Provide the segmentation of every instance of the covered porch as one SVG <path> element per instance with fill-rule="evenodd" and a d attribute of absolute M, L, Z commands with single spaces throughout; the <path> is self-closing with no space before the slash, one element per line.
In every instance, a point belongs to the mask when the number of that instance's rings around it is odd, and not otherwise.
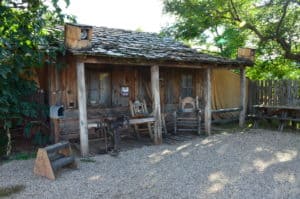
<path fill-rule="evenodd" d="M 104 70 L 111 80 L 104 80 L 111 83 L 105 87 L 109 88 L 107 96 L 107 107 L 104 107 L 99 104 L 98 108 L 103 109 L 108 108 L 116 111 L 115 115 L 121 114 L 123 109 L 123 114 L 129 114 L 128 101 L 140 98 L 146 99 L 152 110 L 155 118 L 154 133 L 154 144 L 162 144 L 162 126 L 161 113 L 171 113 L 177 109 L 179 96 L 182 96 L 184 92 L 180 86 L 175 84 L 182 79 L 177 79 L 185 75 L 192 75 L 192 91 L 185 93 L 192 96 L 199 96 L 199 100 L 203 111 L 204 121 L 204 128 L 207 135 L 211 135 L 212 112 L 213 112 L 211 103 L 212 97 L 212 90 L 211 83 L 213 67 L 205 66 L 188 66 L 176 67 L 153 65 L 137 65 L 125 67 L 117 64 L 109 67 L 113 70 L 119 70 L 123 71 L 123 79 L 125 82 L 115 82 L 117 74 L 107 72 L 103 66 L 103 62 L 97 61 L 93 58 L 78 58 L 76 63 L 77 81 L 78 103 L 78 107 L 80 134 L 80 143 L 82 156 L 89 155 L 88 134 L 88 109 L 92 109 L 96 106 L 91 98 L 91 89 L 89 89 L 92 84 L 89 74 L 97 74 L 96 70 L 100 73 Z M 241 91 L 240 102 L 240 113 L 239 122 L 240 126 L 244 126 L 247 105 L 246 100 L 246 80 L 244 67 L 240 67 L 240 75 Z M 122 84 L 129 87 L 129 93 L 128 98 L 120 96 L 120 91 Z M 126 75 L 131 76 L 130 81 L 126 83 Z M 102 65 L 98 70 L 95 67 Z M 181 75 L 176 77 L 176 73 Z"/>

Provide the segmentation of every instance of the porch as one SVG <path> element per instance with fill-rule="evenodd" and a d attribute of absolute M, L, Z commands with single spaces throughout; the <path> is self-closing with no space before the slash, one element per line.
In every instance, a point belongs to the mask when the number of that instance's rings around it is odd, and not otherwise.
<path fill-rule="evenodd" d="M 111 64 L 82 62 L 69 62 L 69 66 L 59 72 L 54 68 L 48 68 L 51 75 L 52 82 L 59 82 L 59 84 L 51 84 L 51 90 L 55 91 L 50 97 L 51 104 L 62 104 L 65 108 L 65 112 L 64 117 L 58 120 L 53 120 L 55 140 L 80 138 L 85 137 L 86 141 L 80 141 L 82 148 L 86 142 L 86 149 L 80 150 L 88 150 L 88 138 L 97 136 L 94 131 L 87 128 L 89 123 L 93 123 L 98 122 L 107 117 L 116 117 L 120 115 L 125 115 L 130 116 L 129 105 L 129 100 L 141 99 L 145 99 L 149 110 L 157 113 L 155 119 L 157 127 L 154 130 L 156 136 L 154 140 L 155 144 L 162 144 L 161 119 L 160 113 L 166 114 L 167 125 L 169 133 L 173 131 L 173 112 L 178 109 L 179 98 L 189 96 L 193 97 L 198 96 L 200 107 L 202 111 L 203 125 L 206 134 L 210 136 L 211 130 L 212 115 L 211 100 L 212 94 L 211 81 L 212 69 L 203 67 L 179 67 L 159 66 Z M 125 86 L 126 93 L 121 92 Z M 246 80 L 241 77 L 241 83 Z M 240 76 L 243 77 L 243 71 Z M 241 120 L 245 119 L 241 116 Z M 83 132 L 81 128 L 85 128 Z M 86 119 L 81 118 L 86 116 Z M 80 78 L 75 79 L 76 76 Z"/>

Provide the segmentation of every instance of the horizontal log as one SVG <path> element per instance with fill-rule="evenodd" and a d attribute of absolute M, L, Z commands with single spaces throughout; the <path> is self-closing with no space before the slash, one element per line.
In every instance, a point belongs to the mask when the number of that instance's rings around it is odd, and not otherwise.
<path fill-rule="evenodd" d="M 173 67 L 184 68 L 194 68 L 198 69 L 210 67 L 217 68 L 227 68 L 232 69 L 241 67 L 246 66 L 250 66 L 254 64 L 250 62 L 249 63 L 243 62 L 236 63 L 232 62 L 233 63 L 216 62 L 212 63 L 212 61 L 201 61 L 201 63 L 198 62 L 200 61 L 181 61 L 159 60 L 155 60 L 131 58 L 119 58 L 115 57 L 97 56 L 85 55 L 79 54 L 81 55 L 77 55 L 77 59 L 82 62 L 87 63 L 108 64 L 126 65 L 143 66 L 158 65 L 164 67 L 170 67 L 175 68 Z"/>
<path fill-rule="evenodd" d="M 56 160 L 59 159 L 66 157 L 65 156 L 65 155 L 57 153 L 52 153 L 48 154 L 48 157 L 51 162 Z"/>
<path fill-rule="evenodd" d="M 211 110 L 212 113 L 221 113 L 230 112 L 234 112 L 241 111 L 241 108 L 225 108 L 227 109 L 223 109 Z"/>
<path fill-rule="evenodd" d="M 129 120 L 129 124 L 140 124 L 150 122 L 155 122 L 155 118 L 154 117 L 151 117 L 147 118 L 143 118 L 131 119 Z"/>
<path fill-rule="evenodd" d="M 69 143 L 70 142 L 59 142 L 59 143 L 52 145 L 48 146 L 44 148 L 47 152 L 48 153 L 52 153 L 61 149 L 62 149 L 66 148 L 70 146 Z"/>
<path fill-rule="evenodd" d="M 180 128 L 182 129 L 177 129 L 177 131 L 193 131 L 197 132 L 199 130 L 197 128 L 193 129 L 184 129 Z"/>
<path fill-rule="evenodd" d="M 73 156 L 70 156 L 62 158 L 56 160 L 51 163 L 52 169 L 55 171 L 59 170 L 58 169 L 73 163 L 75 162 L 75 157 Z"/>
<path fill-rule="evenodd" d="M 183 120 L 188 121 L 188 120 L 192 121 L 196 121 L 199 119 L 195 118 L 181 117 L 176 117 L 177 120 Z"/>

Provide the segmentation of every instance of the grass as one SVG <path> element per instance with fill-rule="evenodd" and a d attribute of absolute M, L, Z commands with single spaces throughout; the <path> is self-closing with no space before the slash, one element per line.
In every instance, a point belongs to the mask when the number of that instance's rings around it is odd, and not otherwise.
<path fill-rule="evenodd" d="M 1 162 L 4 163 L 14 160 L 27 160 L 36 158 L 36 153 L 32 152 L 21 152 L 13 154 L 11 156 L 7 157 L 3 157 L 1 158 L 0 156 L 0 164 Z"/>
<path fill-rule="evenodd" d="M 4 187 L 0 187 L 0 198 L 3 197 L 8 197 L 12 195 L 13 194 L 19 193 L 26 188 L 25 187 L 24 185 L 14 185 L 16 186 Z"/>
<path fill-rule="evenodd" d="M 36 153 L 32 152 L 26 152 L 28 153 L 22 152 L 18 153 L 17 153 L 13 155 L 12 155 L 11 159 L 16 160 L 25 160 L 32 159 L 36 158 Z"/>
<path fill-rule="evenodd" d="M 81 158 L 80 160 L 81 162 L 90 163 L 94 163 L 97 161 L 91 158 Z"/>

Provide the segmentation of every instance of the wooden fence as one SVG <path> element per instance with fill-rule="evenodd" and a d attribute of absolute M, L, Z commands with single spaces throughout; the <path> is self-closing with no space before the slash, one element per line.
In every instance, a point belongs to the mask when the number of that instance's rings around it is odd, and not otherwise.
<path fill-rule="evenodd" d="M 252 105 L 262 104 L 267 105 L 274 106 L 281 105 L 296 106 L 300 106 L 300 81 L 298 80 L 263 80 L 259 81 L 251 81 L 249 85 L 249 107 L 252 107 Z"/>

